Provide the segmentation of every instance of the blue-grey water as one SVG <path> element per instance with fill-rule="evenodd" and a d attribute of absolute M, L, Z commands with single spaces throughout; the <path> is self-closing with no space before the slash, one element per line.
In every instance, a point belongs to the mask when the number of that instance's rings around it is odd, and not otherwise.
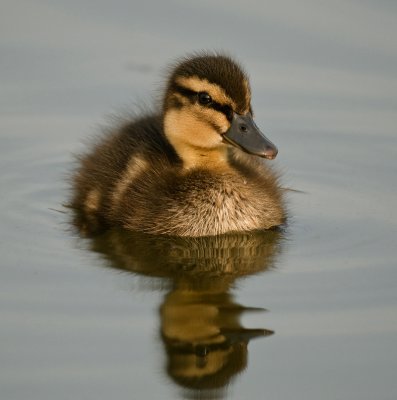
<path fill-rule="evenodd" d="M 390 1 L 217 1 L 90 1 L 2 0 L 0 16 L 0 392 L 3 399 L 173 399 L 178 398 L 361 399 L 397 399 L 397 40 L 397 3 Z M 73 155 L 85 148 L 84 142 L 111 121 L 109 114 L 128 114 L 157 98 L 166 66 L 176 58 L 200 49 L 223 49 L 234 55 L 250 73 L 256 122 L 281 151 L 274 164 L 283 172 L 283 184 L 298 191 L 288 194 L 289 224 L 283 235 L 239 237 L 230 240 L 170 242 L 113 231 L 95 239 L 83 238 L 70 226 L 70 211 L 62 206 L 69 197 L 68 177 L 74 166 Z M 202 336 L 213 341 L 204 346 Z"/>

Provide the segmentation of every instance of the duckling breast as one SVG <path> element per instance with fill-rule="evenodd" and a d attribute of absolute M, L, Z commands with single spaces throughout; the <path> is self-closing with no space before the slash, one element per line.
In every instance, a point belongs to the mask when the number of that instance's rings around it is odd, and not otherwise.
<path fill-rule="evenodd" d="M 258 186 L 258 182 L 249 181 L 243 176 L 230 173 L 215 174 L 211 171 L 201 170 L 193 170 L 183 174 L 176 170 L 171 170 L 162 174 L 162 178 L 159 182 L 159 177 L 142 176 L 136 184 L 139 188 L 139 193 L 134 192 L 134 204 L 128 203 L 128 190 L 125 194 L 125 202 L 120 208 L 123 214 L 119 218 L 123 221 L 126 228 L 137 230 L 143 230 L 149 233 L 185 236 L 203 236 L 223 234 L 229 232 L 237 232 L 271 228 L 283 222 L 284 215 L 279 198 L 266 188 Z M 148 183 L 156 179 L 155 187 Z M 147 203 L 148 195 L 152 201 Z"/>

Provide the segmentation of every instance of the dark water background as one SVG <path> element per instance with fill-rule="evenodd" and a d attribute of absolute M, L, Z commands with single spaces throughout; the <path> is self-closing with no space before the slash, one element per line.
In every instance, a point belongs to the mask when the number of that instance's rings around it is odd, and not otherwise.
<path fill-rule="evenodd" d="M 0 238 L 1 260 L 0 299 L 0 386 L 3 399 L 86 399 L 119 398 L 166 399 L 198 397 L 297 399 L 397 399 L 397 216 L 397 3 L 390 1 L 221 1 L 217 2 L 51 1 L 3 1 L 0 6 Z M 156 97 L 166 64 L 185 53 L 202 49 L 225 49 L 235 55 L 251 75 L 256 121 L 281 151 L 275 163 L 284 172 L 283 184 L 303 192 L 289 194 L 290 224 L 285 234 L 241 236 L 215 241 L 165 241 L 113 231 L 95 240 L 81 238 L 69 225 L 70 216 L 62 206 L 68 196 L 67 176 L 73 167 L 72 153 L 81 151 L 85 139 L 97 132 L 109 112 L 127 113 Z"/>

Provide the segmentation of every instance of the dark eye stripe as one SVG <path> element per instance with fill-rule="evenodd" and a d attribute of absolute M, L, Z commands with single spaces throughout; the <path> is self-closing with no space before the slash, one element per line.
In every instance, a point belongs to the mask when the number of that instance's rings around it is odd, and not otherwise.
<path fill-rule="evenodd" d="M 229 121 L 231 121 L 233 117 L 233 110 L 230 106 L 226 105 L 223 105 L 213 100 L 212 101 L 211 103 L 207 105 L 207 107 L 212 108 L 217 111 L 223 113 Z M 196 99 L 199 92 L 192 90 L 180 85 L 176 84 L 174 86 L 174 90 L 180 94 L 188 98 L 192 101 L 192 99 Z"/>
<path fill-rule="evenodd" d="M 175 84 L 174 86 L 174 90 L 180 94 L 186 97 L 191 98 L 197 96 L 197 92 L 179 85 Z"/>
<path fill-rule="evenodd" d="M 221 105 L 220 103 L 214 102 L 209 106 L 219 112 L 223 113 L 229 121 L 231 121 L 233 117 L 233 111 L 231 107 L 227 105 Z"/>

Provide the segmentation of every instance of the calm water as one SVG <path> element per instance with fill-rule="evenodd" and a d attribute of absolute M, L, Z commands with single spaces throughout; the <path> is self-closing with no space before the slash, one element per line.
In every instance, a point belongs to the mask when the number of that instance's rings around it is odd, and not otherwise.
<path fill-rule="evenodd" d="M 5 1 L 0 14 L 0 239 L 1 259 L 0 300 L 0 386 L 3 399 L 139 398 L 144 399 L 206 398 L 333 399 L 397 399 L 397 213 L 397 41 L 397 7 L 393 1 L 261 2 L 158 2 L 52 1 Z M 96 133 L 110 111 L 124 113 L 152 102 L 166 64 L 187 52 L 204 48 L 230 50 L 251 74 L 257 123 L 281 151 L 275 163 L 284 173 L 284 185 L 303 192 L 291 192 L 288 199 L 291 217 L 286 232 L 196 240 L 166 240 L 114 230 L 94 239 L 82 238 L 71 226 L 68 211 L 61 206 L 68 198 L 67 176 L 74 167 L 72 154 L 84 148 L 83 141 Z"/>

